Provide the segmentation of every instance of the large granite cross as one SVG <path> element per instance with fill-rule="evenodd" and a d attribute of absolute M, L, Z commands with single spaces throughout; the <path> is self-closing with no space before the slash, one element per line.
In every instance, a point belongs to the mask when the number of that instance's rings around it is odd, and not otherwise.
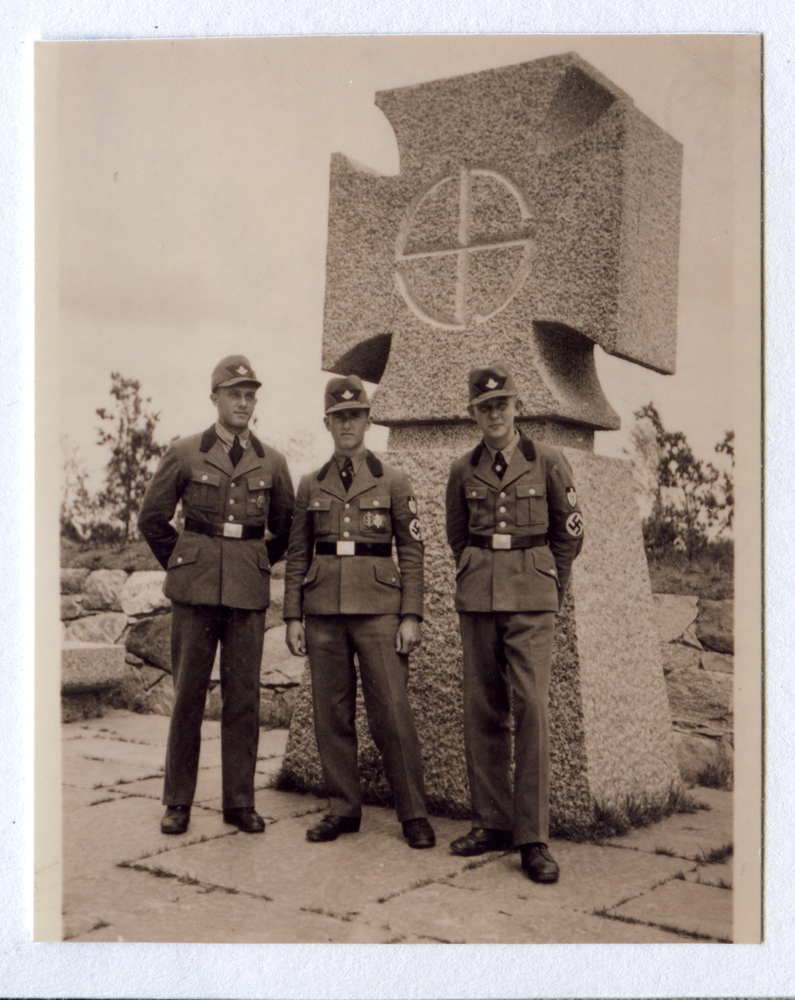
<path fill-rule="evenodd" d="M 674 372 L 681 157 L 681 145 L 638 111 L 626 94 L 573 53 L 514 66 L 378 93 L 376 101 L 396 131 L 402 169 L 398 177 L 382 177 L 336 153 L 332 158 L 323 357 L 323 369 L 380 383 L 372 417 L 385 425 L 464 419 L 464 377 L 473 359 L 503 358 L 516 370 L 526 414 L 601 429 L 618 428 L 618 418 L 601 393 L 593 362 L 593 346 L 666 374 Z"/>

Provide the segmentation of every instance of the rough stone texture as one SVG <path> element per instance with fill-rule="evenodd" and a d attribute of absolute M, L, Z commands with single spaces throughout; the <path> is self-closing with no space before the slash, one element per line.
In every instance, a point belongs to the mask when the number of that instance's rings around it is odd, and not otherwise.
<path fill-rule="evenodd" d="M 701 654 L 694 648 L 678 643 L 665 642 L 660 645 L 664 673 L 668 676 L 672 671 L 687 668 L 697 669 L 699 667 Z"/>
<path fill-rule="evenodd" d="M 79 618 L 83 612 L 82 607 L 82 596 L 62 595 L 60 601 L 61 606 L 60 615 L 61 621 L 66 621 Z"/>
<path fill-rule="evenodd" d="M 733 656 L 709 651 L 703 651 L 700 656 L 700 662 L 703 670 L 733 674 L 734 670 L 733 663 Z"/>
<path fill-rule="evenodd" d="M 60 594 L 78 594 L 82 592 L 83 585 L 90 572 L 87 568 L 60 568 Z"/>
<path fill-rule="evenodd" d="M 61 684 L 62 692 L 69 695 L 91 693 L 116 686 L 119 682 L 125 679 L 128 668 L 124 660 L 124 650 L 123 646 L 67 642 L 62 648 L 61 671 Z"/>
<path fill-rule="evenodd" d="M 733 654 L 734 650 L 733 637 L 733 600 L 712 601 L 704 599 L 701 603 L 696 632 L 704 647 L 720 653 Z"/>
<path fill-rule="evenodd" d="M 122 611 L 120 596 L 127 580 L 127 573 L 123 570 L 100 569 L 91 572 L 84 583 L 83 596 L 83 607 L 87 610 L 99 610 Z"/>
<path fill-rule="evenodd" d="M 606 429 L 618 427 L 616 415 L 601 393 L 593 362 L 593 345 L 662 372 L 674 371 L 681 159 L 681 146 L 633 107 L 631 99 L 575 53 L 379 93 L 376 100 L 394 128 L 400 152 L 401 175 L 384 178 L 336 153 L 332 159 L 324 333 L 323 368 L 340 373 L 355 372 L 380 384 L 372 404 L 377 423 L 463 419 L 466 401 L 461 391 L 472 357 L 489 358 L 496 352 L 513 367 L 528 413 Z"/>
<path fill-rule="evenodd" d="M 550 695 L 552 792 L 551 804 L 553 829 L 572 830 L 589 826 L 596 803 L 620 805 L 625 799 L 644 797 L 649 803 L 665 801 L 679 779 L 657 637 L 652 621 L 652 602 L 631 473 L 626 463 L 568 450 L 586 522 L 586 542 L 574 568 L 564 611 L 558 618 Z M 453 453 L 429 448 L 388 454 L 388 460 L 408 473 L 416 491 L 426 544 L 426 595 L 423 645 L 411 660 L 410 693 L 422 746 L 429 808 L 445 814 L 468 815 L 468 795 L 463 752 L 460 637 L 453 607 L 453 563 L 444 539 L 444 487 Z M 321 794 L 324 790 L 312 725 L 310 681 L 307 671 L 292 721 L 282 780 Z M 360 698 L 357 715 L 360 767 L 367 801 L 390 802 L 378 754 L 369 734 Z M 414 428 L 415 439 L 419 445 L 423 428 Z"/>
<path fill-rule="evenodd" d="M 723 776 L 723 784 L 730 786 L 732 782 L 734 753 L 731 741 L 732 735 L 726 731 L 710 730 L 705 727 L 697 727 L 687 730 L 677 724 L 674 729 L 674 738 L 681 777 L 686 784 L 694 785 L 707 780 L 707 775 Z"/>
<path fill-rule="evenodd" d="M 126 647 L 128 651 L 148 662 L 170 673 L 171 669 L 170 639 L 171 633 L 171 614 L 166 614 L 143 620 L 132 627 L 126 638 Z"/>
<path fill-rule="evenodd" d="M 730 675 L 689 667 L 673 671 L 665 678 L 671 714 L 675 720 L 684 719 L 699 724 L 707 723 L 721 730 L 731 729 L 733 725 L 733 680 Z"/>
<path fill-rule="evenodd" d="M 284 577 L 272 577 L 270 583 L 270 604 L 266 611 L 265 625 L 266 631 L 283 625 Z"/>
<path fill-rule="evenodd" d="M 171 608 L 171 601 L 164 596 L 162 589 L 165 578 L 165 571 L 156 571 L 140 571 L 132 573 L 125 583 L 120 596 L 121 607 L 125 614 L 129 616 L 151 615 Z"/>
<path fill-rule="evenodd" d="M 699 598 L 697 596 L 662 594 L 653 594 L 654 620 L 661 642 L 673 642 L 681 638 L 684 632 L 697 619 Z"/>
<path fill-rule="evenodd" d="M 306 663 L 305 658 L 292 656 L 286 644 L 286 624 L 282 621 L 279 627 L 275 627 L 267 631 L 264 638 L 260 680 L 261 685 L 272 687 L 282 687 L 300 683 Z"/>
<path fill-rule="evenodd" d="M 85 616 L 71 623 L 67 628 L 66 641 L 75 642 L 113 644 L 117 642 L 127 625 L 126 615 L 116 612 L 107 612 Z"/>
<path fill-rule="evenodd" d="M 698 650 L 702 650 L 703 647 L 697 635 L 695 623 L 691 623 L 685 630 L 679 641 L 686 645 Z"/>
<path fill-rule="evenodd" d="M 70 695 L 62 693 L 61 702 L 61 721 L 65 724 L 87 719 L 99 718 L 103 715 L 104 707 L 98 696 L 90 693 Z"/>

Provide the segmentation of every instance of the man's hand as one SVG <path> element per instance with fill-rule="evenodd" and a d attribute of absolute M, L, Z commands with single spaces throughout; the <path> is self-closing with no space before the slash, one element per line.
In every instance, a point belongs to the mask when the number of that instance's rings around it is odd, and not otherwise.
<path fill-rule="evenodd" d="M 421 622 L 415 615 L 409 614 L 402 618 L 396 634 L 396 651 L 402 655 L 409 655 L 420 645 L 422 637 L 421 630 Z M 288 643 L 289 641 L 289 630 L 288 632 Z"/>
<path fill-rule="evenodd" d="M 302 623 L 300 619 L 291 619 L 287 622 L 286 643 L 290 651 L 293 655 L 302 657 L 306 655 L 306 650 L 305 631 Z"/>

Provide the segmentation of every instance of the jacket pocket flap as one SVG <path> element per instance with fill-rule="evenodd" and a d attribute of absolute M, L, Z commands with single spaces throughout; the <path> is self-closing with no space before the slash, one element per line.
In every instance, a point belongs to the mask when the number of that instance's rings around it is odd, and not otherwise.
<path fill-rule="evenodd" d="M 388 565 L 375 564 L 374 568 L 375 578 L 381 583 L 395 587 L 401 587 L 401 579 L 398 571 L 394 564 Z"/>
<path fill-rule="evenodd" d="M 270 571 L 271 565 L 269 560 L 267 550 L 258 552 L 258 565 L 261 570 L 266 570 Z"/>
<path fill-rule="evenodd" d="M 475 499 L 482 500 L 486 498 L 488 493 L 488 488 L 485 486 L 471 486 L 467 485 L 464 489 L 466 498 L 470 500 Z"/>
<path fill-rule="evenodd" d="M 368 509 L 391 508 L 391 496 L 387 495 L 386 496 L 370 497 L 361 497 L 359 503 L 360 509 Z"/>
<path fill-rule="evenodd" d="M 316 559 L 310 566 L 301 584 L 304 585 L 310 583 L 316 579 L 319 571 L 319 563 Z"/>
<path fill-rule="evenodd" d="M 317 498 L 309 500 L 308 509 L 311 510 L 319 510 L 326 511 L 331 509 L 331 498 Z"/>
<path fill-rule="evenodd" d="M 247 481 L 249 491 L 257 491 L 261 489 L 270 489 L 272 486 L 272 475 L 262 473 L 264 474 L 256 474 L 248 477 Z"/>
<path fill-rule="evenodd" d="M 191 481 L 201 484 L 211 485 L 216 487 L 220 485 L 220 474 L 193 469 L 191 472 Z"/>
<path fill-rule="evenodd" d="M 546 489 L 544 483 L 534 483 L 530 484 L 516 484 L 516 493 L 517 497 L 542 497 L 546 495 Z"/>
<path fill-rule="evenodd" d="M 548 548 L 540 547 L 531 550 L 533 555 L 533 562 L 536 570 L 551 577 L 557 582 L 558 578 L 557 568 L 553 556 Z"/>
<path fill-rule="evenodd" d="M 186 565 L 194 564 L 197 560 L 199 551 L 199 546 L 182 546 L 178 552 L 174 551 L 169 559 L 167 568 L 170 569 Z"/>

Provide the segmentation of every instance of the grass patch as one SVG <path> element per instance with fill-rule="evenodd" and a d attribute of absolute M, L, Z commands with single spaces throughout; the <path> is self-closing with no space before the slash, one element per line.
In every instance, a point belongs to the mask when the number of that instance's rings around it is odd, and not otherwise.
<path fill-rule="evenodd" d="M 709 761 L 696 776 L 696 783 L 700 786 L 731 791 L 733 787 L 733 767 L 731 762 L 724 757 L 716 762 Z"/>
<path fill-rule="evenodd" d="M 733 854 L 733 843 L 727 843 L 719 847 L 711 849 L 707 853 L 701 848 L 701 857 L 696 860 L 703 864 L 724 864 Z"/>
<path fill-rule="evenodd" d="M 552 823 L 551 836 L 568 839 L 578 842 L 601 842 L 609 838 L 626 835 L 630 829 L 647 827 L 675 813 L 692 813 L 701 807 L 680 784 L 672 784 L 667 795 L 662 800 L 650 801 L 644 796 L 630 796 L 610 801 L 594 801 L 591 823 L 577 825 Z"/>
<path fill-rule="evenodd" d="M 673 849 L 666 847 L 655 846 L 654 851 L 655 855 L 662 855 L 670 857 L 675 857 L 676 853 Z"/>

